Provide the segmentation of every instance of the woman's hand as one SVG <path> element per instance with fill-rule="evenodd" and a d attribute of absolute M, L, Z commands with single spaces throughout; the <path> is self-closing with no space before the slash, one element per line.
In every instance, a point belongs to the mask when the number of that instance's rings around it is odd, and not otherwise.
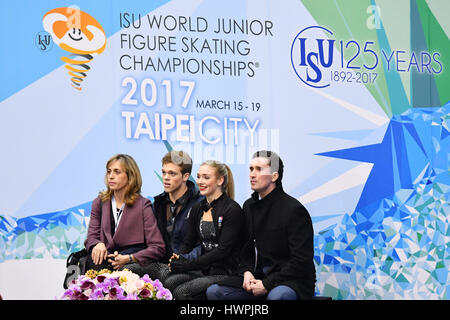
<path fill-rule="evenodd" d="M 169 267 L 169 271 L 172 273 L 185 273 L 196 269 L 196 264 L 194 260 L 190 260 L 185 258 L 181 256 L 177 259 L 175 259 L 170 262 Z"/>
<path fill-rule="evenodd" d="M 130 261 L 129 255 L 122 255 L 115 251 L 114 254 L 109 254 L 108 257 L 109 258 L 108 261 L 112 265 L 115 270 L 117 270 L 121 268 Z"/>
<path fill-rule="evenodd" d="M 98 265 L 100 264 L 107 258 L 108 254 L 106 247 L 104 243 L 101 242 L 94 246 L 94 247 L 91 254 L 92 259 L 94 263 L 94 264 Z"/>
<path fill-rule="evenodd" d="M 175 260 L 179 259 L 180 256 L 174 253 L 173 253 L 169 260 L 169 264 L 168 265 L 170 273 L 172 270 L 171 271 L 171 267 L 170 263 L 171 264 L 173 260 Z"/>
<path fill-rule="evenodd" d="M 179 259 L 180 256 L 174 253 L 173 253 L 170 259 L 169 258 L 169 262 L 172 262 L 172 260 L 177 259 Z"/>

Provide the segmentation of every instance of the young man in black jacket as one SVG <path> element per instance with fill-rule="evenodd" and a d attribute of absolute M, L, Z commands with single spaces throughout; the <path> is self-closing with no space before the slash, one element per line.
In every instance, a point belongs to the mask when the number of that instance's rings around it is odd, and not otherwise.
<path fill-rule="evenodd" d="M 313 258 L 314 253 L 312 221 L 308 212 L 299 201 L 285 193 L 281 184 L 283 173 L 283 162 L 276 153 L 269 151 L 258 151 L 253 156 L 250 167 L 250 181 L 253 194 L 244 204 L 243 208 L 247 229 L 247 243 L 241 255 L 240 270 L 238 275 L 230 277 L 208 288 L 206 297 L 211 300 L 226 300 L 262 299 L 281 300 L 310 299 L 314 294 L 315 283 L 316 279 Z"/>
<path fill-rule="evenodd" d="M 184 239 L 187 230 L 186 223 L 188 217 L 192 206 L 204 198 L 199 192 L 194 183 L 189 180 L 192 169 L 192 159 L 186 152 L 173 150 L 165 155 L 162 159 L 162 173 L 161 171 L 164 192 L 154 197 L 153 210 L 159 228 L 164 240 L 166 248 L 166 254 L 162 261 L 154 263 L 154 271 L 149 276 L 164 281 L 169 274 L 168 263 L 173 254 L 178 254 Z M 196 254 L 194 249 L 193 254 Z"/>
<path fill-rule="evenodd" d="M 166 253 L 165 262 L 168 262 L 173 253 L 178 253 L 184 239 L 186 231 L 186 222 L 189 212 L 194 204 L 200 201 L 204 198 L 194 184 L 190 179 L 192 168 L 192 159 L 186 152 L 173 150 L 165 155 L 162 159 L 162 179 L 164 192 L 154 197 L 153 209 L 156 219 L 166 245 Z"/>

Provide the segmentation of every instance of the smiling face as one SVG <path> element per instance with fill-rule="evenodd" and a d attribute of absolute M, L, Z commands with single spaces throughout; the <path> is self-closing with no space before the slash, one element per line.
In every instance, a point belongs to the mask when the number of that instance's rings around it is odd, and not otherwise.
<path fill-rule="evenodd" d="M 83 36 L 84 36 L 81 31 L 81 29 L 73 28 L 71 29 L 73 30 L 69 30 L 68 35 L 73 41 L 79 41 L 83 40 Z"/>
<path fill-rule="evenodd" d="M 201 194 L 208 198 L 215 199 L 219 197 L 222 193 L 222 189 L 221 187 L 224 181 L 224 177 L 218 177 L 216 168 L 208 165 L 203 165 L 199 167 L 197 175 L 197 179 L 196 181 L 199 187 L 199 190 Z"/>
<path fill-rule="evenodd" d="M 63 49 L 69 52 L 77 54 L 89 54 L 96 53 L 100 54 L 104 49 L 106 45 L 106 35 L 101 25 L 93 17 L 77 8 L 69 7 L 57 8 L 47 12 L 43 19 L 43 25 L 45 30 L 51 34 L 54 42 Z"/>

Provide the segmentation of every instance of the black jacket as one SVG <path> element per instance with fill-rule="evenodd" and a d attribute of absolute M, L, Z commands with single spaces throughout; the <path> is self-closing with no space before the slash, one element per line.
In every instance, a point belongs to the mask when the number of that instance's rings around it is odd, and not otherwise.
<path fill-rule="evenodd" d="M 218 246 L 210 251 L 202 254 L 191 263 L 191 269 L 206 270 L 210 274 L 233 274 L 237 271 L 239 252 L 243 244 L 243 237 L 244 222 L 242 210 L 238 203 L 231 199 L 225 193 L 211 203 L 213 221 L 218 241 Z M 206 198 L 193 206 L 188 221 L 188 228 L 184 242 L 180 250 L 180 254 L 188 253 L 194 248 L 201 238 L 200 231 L 200 223 L 206 203 Z"/>
<path fill-rule="evenodd" d="M 310 299 L 314 294 L 316 278 L 313 259 L 314 253 L 312 221 L 308 212 L 299 201 L 285 193 L 281 186 L 276 188 L 261 200 L 256 192 L 244 204 L 243 208 L 246 224 L 247 240 L 241 255 L 239 270 L 240 277 L 236 278 L 229 283 L 221 283 L 238 286 L 242 286 L 242 276 L 245 271 L 251 271 L 257 279 L 262 279 L 264 287 L 269 291 L 278 285 L 286 285 L 293 289 L 300 299 Z M 259 255 L 272 262 L 271 268 L 264 274 L 256 274 L 255 245 Z"/>
<path fill-rule="evenodd" d="M 168 194 L 164 192 L 154 197 L 153 209 L 157 222 L 158 227 L 163 237 L 166 247 L 166 255 L 163 260 L 167 263 L 173 252 L 174 253 L 179 253 L 179 250 L 183 242 L 187 229 L 186 222 L 189 212 L 194 204 L 199 202 L 204 198 L 195 187 L 194 183 L 188 180 L 187 183 L 188 191 L 187 198 L 178 214 L 175 216 L 172 234 L 169 234 L 167 230 L 167 218 L 166 216 L 167 204 L 169 200 Z"/>

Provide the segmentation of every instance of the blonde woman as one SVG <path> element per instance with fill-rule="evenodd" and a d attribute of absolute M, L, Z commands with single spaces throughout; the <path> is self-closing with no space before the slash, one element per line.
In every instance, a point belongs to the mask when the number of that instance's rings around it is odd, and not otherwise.
<path fill-rule="evenodd" d="M 172 275 L 165 281 L 165 286 L 171 290 L 175 298 L 180 300 L 197 299 L 203 299 L 207 288 L 227 275 L 233 274 L 237 268 L 239 249 L 243 245 L 242 238 L 244 222 L 241 208 L 238 203 L 234 201 L 234 182 L 230 168 L 226 165 L 217 161 L 210 160 L 203 163 L 200 167 L 197 174 L 197 182 L 200 192 L 205 198 L 193 206 L 188 221 L 188 229 L 178 255 L 173 254 L 169 267 Z M 199 243 L 201 247 L 201 254 L 195 258 L 185 258 L 194 249 Z"/>
<path fill-rule="evenodd" d="M 113 270 L 126 268 L 142 276 L 146 273 L 146 266 L 152 262 L 161 259 L 165 253 L 165 245 L 155 219 L 150 201 L 140 195 L 142 183 L 140 171 L 135 161 L 131 156 L 123 154 L 117 154 L 107 161 L 106 167 L 105 182 L 107 189 L 99 194 L 92 204 L 91 215 L 85 247 L 89 253 L 87 264 L 87 269 L 100 269 L 107 268 Z"/>

